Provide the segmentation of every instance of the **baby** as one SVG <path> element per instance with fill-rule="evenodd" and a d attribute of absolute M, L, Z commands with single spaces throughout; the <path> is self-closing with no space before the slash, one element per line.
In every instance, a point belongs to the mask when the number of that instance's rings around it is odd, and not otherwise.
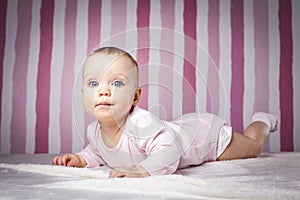
<path fill-rule="evenodd" d="M 141 96 L 141 89 L 138 83 L 138 65 L 131 55 L 124 51 L 115 47 L 103 47 L 90 54 L 85 61 L 83 69 L 83 85 L 82 90 L 85 110 L 97 120 L 88 126 L 87 133 L 89 144 L 80 152 L 76 154 L 65 154 L 61 156 L 56 156 L 53 160 L 53 164 L 74 167 L 93 167 L 105 165 L 111 168 L 109 177 L 144 177 L 155 175 L 171 174 L 178 169 L 200 164 L 209 161 L 249 158 L 258 156 L 270 132 L 276 131 L 278 124 L 278 119 L 271 114 L 260 112 L 253 115 L 252 122 L 245 130 L 243 134 L 233 131 L 226 121 L 214 115 L 207 113 L 195 113 L 185 114 L 170 122 L 160 120 L 149 112 L 137 106 Z"/>

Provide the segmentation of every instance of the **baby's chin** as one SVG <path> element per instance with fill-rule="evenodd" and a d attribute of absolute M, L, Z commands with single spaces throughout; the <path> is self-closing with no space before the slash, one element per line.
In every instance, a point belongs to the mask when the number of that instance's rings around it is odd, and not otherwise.
<path fill-rule="evenodd" d="M 97 121 L 101 122 L 116 121 L 116 117 L 112 112 L 111 110 L 104 110 L 106 109 L 99 111 L 101 112 L 97 111 L 99 112 L 94 112 L 93 117 L 94 115 L 94 117 Z"/>

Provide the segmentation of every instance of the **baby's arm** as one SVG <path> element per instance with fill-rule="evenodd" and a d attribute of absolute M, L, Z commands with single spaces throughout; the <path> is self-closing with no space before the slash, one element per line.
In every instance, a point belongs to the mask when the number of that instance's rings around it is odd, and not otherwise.
<path fill-rule="evenodd" d="M 160 133 L 156 137 L 149 141 L 145 145 L 145 152 L 148 157 L 137 166 L 141 168 L 148 172 L 149 175 L 164 175 L 171 174 L 176 171 L 179 165 L 180 159 L 182 152 L 180 148 L 181 146 L 177 139 L 175 135 L 170 132 L 165 131 Z"/>
<path fill-rule="evenodd" d="M 138 143 L 137 145 L 143 146 L 146 153 L 148 157 L 138 165 L 133 167 L 119 167 L 111 170 L 109 178 L 138 178 L 150 176 L 155 175 L 159 175 L 172 174 L 178 167 L 181 155 L 180 146 L 174 136 L 170 133 L 166 132 L 162 132 L 152 139 L 147 141 L 146 143 Z"/>
<path fill-rule="evenodd" d="M 72 154 L 68 153 L 70 154 L 65 154 L 61 156 L 55 156 L 52 162 L 54 164 L 52 165 L 57 165 L 73 167 L 85 167 L 87 164 L 83 158 L 80 155 L 76 154 Z"/>
<path fill-rule="evenodd" d="M 146 170 L 150 175 L 166 175 L 174 173 L 177 169 L 179 165 L 181 153 L 178 150 L 176 146 L 166 146 L 159 150 L 151 153 L 148 157 L 148 158 L 143 161 L 139 164 L 139 166 Z"/>
<path fill-rule="evenodd" d="M 95 142 L 96 140 L 95 129 L 97 126 L 98 121 L 95 121 L 88 126 L 87 131 L 87 135 L 89 142 L 89 143 L 81 152 L 74 154 L 66 154 L 61 156 L 57 156 L 54 158 L 52 163 L 55 165 L 69 166 L 76 167 L 94 167 L 102 165 L 106 164 L 105 163 L 100 156 L 97 155 L 97 150 Z"/>
<path fill-rule="evenodd" d="M 94 149 L 90 143 L 88 146 L 84 148 L 81 152 L 74 154 L 65 154 L 61 156 L 57 156 L 54 158 L 52 163 L 55 165 L 69 166 L 72 167 L 94 167 L 98 166 L 103 165 L 105 164 L 102 159 L 98 156 L 96 154 L 93 149 Z"/>
<path fill-rule="evenodd" d="M 147 172 L 147 170 L 140 166 L 138 167 L 134 167 L 130 168 L 128 167 L 124 167 L 116 168 L 110 171 L 109 178 L 141 178 L 146 177 L 151 175 Z"/>

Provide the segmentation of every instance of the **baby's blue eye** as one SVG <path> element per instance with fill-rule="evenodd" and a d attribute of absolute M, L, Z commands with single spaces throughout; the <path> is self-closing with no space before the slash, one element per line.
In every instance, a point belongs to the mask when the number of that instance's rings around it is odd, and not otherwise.
<path fill-rule="evenodd" d="M 124 85 L 121 81 L 115 81 L 111 84 L 116 87 L 120 87 Z"/>
<path fill-rule="evenodd" d="M 89 86 L 93 88 L 98 86 L 100 84 L 98 82 L 94 81 L 90 81 L 89 84 Z"/>

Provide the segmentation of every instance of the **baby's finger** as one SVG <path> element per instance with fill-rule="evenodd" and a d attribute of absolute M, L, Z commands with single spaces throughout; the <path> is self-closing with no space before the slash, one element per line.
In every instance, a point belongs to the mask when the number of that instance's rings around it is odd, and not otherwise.
<path fill-rule="evenodd" d="M 114 178 L 115 174 L 116 174 L 116 170 L 114 169 L 112 169 L 109 174 L 109 178 Z"/>
<path fill-rule="evenodd" d="M 60 155 L 57 160 L 57 164 L 61 166 L 62 164 L 63 166 L 62 161 L 62 157 Z"/>
<path fill-rule="evenodd" d="M 67 162 L 68 163 L 70 159 L 69 155 L 66 155 L 62 157 L 61 162 L 63 166 L 67 166 Z"/>
<path fill-rule="evenodd" d="M 53 166 L 54 165 L 57 165 L 58 164 L 57 161 L 58 160 L 58 156 L 55 156 L 52 161 Z"/>
<path fill-rule="evenodd" d="M 78 159 L 76 156 L 72 156 L 68 162 L 67 161 L 67 166 L 72 167 L 77 167 L 78 165 L 77 164 L 79 160 Z"/>
<path fill-rule="evenodd" d="M 126 177 L 126 173 L 122 172 L 117 172 L 113 174 L 110 178 L 122 178 Z"/>
<path fill-rule="evenodd" d="M 123 178 L 127 177 L 127 174 L 123 173 L 117 173 L 115 177 L 116 178 Z"/>
<path fill-rule="evenodd" d="M 110 171 L 109 178 L 119 178 L 124 177 L 124 173 L 123 172 L 116 169 L 114 169 Z"/>

